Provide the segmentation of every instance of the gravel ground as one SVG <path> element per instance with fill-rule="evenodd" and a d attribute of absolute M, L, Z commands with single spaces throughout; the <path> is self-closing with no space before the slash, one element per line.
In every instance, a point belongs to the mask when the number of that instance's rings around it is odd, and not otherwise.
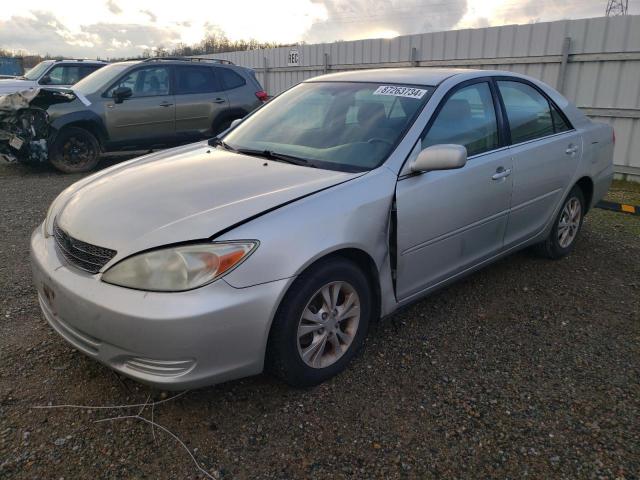
<path fill-rule="evenodd" d="M 364 351 L 347 372 L 311 390 L 294 390 L 265 375 L 194 391 L 141 412 L 181 438 L 213 478 L 491 478 L 640 478 L 640 218 L 596 209 L 589 215 L 576 250 L 569 258 L 555 262 L 537 259 L 527 252 L 515 254 L 397 314 L 372 331 Z M 138 419 L 95 421 L 120 415 L 137 415 L 141 409 L 33 409 L 38 405 L 78 404 L 91 406 L 128 404 L 163 399 L 166 395 L 122 378 L 73 350 L 43 322 L 38 309 L 28 263 L 28 239 L 56 194 L 81 176 L 63 176 L 50 170 L 8 165 L 0 168 L 0 477 L 21 479 L 126 478 L 204 478 L 180 444 L 170 435 Z"/>

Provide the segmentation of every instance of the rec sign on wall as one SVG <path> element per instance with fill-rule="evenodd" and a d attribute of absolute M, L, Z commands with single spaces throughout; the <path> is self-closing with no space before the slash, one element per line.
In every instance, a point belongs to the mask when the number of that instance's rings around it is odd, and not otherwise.
<path fill-rule="evenodd" d="M 294 48 L 289 51 L 287 59 L 287 65 L 290 66 L 299 66 L 300 62 L 300 56 L 299 52 L 297 48 Z"/>

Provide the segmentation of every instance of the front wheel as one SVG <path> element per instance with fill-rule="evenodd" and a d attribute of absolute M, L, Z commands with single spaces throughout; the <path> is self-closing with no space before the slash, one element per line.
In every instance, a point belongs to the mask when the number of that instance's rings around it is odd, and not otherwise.
<path fill-rule="evenodd" d="M 65 173 L 76 173 L 89 171 L 95 168 L 99 161 L 100 149 L 99 143 L 95 136 L 90 132 L 82 128 L 76 127 L 67 127 L 59 132 L 50 150 L 50 161 L 55 168 Z"/>
<path fill-rule="evenodd" d="M 580 188 L 576 186 L 570 192 L 566 198 L 555 221 L 554 225 L 548 238 L 537 246 L 537 251 L 544 256 L 551 259 L 558 259 L 567 255 L 572 251 L 574 247 L 583 222 L 585 207 L 585 203 L 584 196 Z"/>
<path fill-rule="evenodd" d="M 341 372 L 358 352 L 366 337 L 372 311 L 372 293 L 368 279 L 356 265 L 347 260 L 334 259 L 317 265 L 304 273 L 294 282 L 278 310 L 270 332 L 266 361 L 267 369 L 290 385 L 300 387 L 316 385 Z"/>

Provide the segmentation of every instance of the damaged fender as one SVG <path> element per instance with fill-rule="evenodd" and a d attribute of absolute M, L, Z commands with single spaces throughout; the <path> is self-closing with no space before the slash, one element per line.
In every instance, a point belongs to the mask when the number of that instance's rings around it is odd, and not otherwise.
<path fill-rule="evenodd" d="M 0 95 L 0 156 L 6 161 L 19 161 L 29 163 L 38 163 L 48 161 L 48 144 L 52 130 L 46 109 L 54 104 L 74 101 L 78 97 L 70 90 L 51 88 L 41 88 L 32 90 L 26 90 L 6 95 Z"/>

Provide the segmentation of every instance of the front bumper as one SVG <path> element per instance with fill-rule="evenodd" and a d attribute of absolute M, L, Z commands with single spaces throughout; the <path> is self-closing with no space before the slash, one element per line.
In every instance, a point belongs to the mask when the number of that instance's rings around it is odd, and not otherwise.
<path fill-rule="evenodd" d="M 55 330 L 77 349 L 128 377 L 164 389 L 181 389 L 198 387 L 256 374 L 262 371 L 267 339 L 272 317 L 290 281 L 281 280 L 238 290 L 222 280 L 192 291 L 173 293 L 144 292 L 111 285 L 100 281 L 99 277 L 69 267 L 58 253 L 52 237 L 45 238 L 39 226 L 31 237 L 31 257 L 34 281 L 44 317 Z"/>

